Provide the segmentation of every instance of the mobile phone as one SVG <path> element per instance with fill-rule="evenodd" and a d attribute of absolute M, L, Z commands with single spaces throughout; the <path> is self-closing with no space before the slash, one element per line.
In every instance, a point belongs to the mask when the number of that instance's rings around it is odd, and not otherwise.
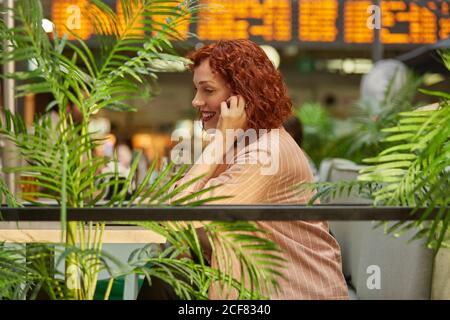
<path fill-rule="evenodd" d="M 229 110 L 231 106 L 230 103 L 230 98 L 236 94 L 232 94 L 226 101 L 226 103 Z"/>

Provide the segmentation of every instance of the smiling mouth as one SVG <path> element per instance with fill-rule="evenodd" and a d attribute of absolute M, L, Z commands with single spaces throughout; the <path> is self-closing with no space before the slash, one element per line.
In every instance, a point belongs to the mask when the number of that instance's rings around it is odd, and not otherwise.
<path fill-rule="evenodd" d="M 216 112 L 202 111 L 201 114 L 201 119 L 203 122 L 207 122 L 211 120 L 216 114 Z"/>

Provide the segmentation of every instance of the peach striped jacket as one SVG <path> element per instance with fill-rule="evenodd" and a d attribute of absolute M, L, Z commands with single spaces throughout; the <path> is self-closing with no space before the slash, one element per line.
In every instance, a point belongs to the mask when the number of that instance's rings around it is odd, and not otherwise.
<path fill-rule="evenodd" d="M 207 180 L 200 180 L 185 190 L 177 198 L 210 186 L 218 185 L 218 187 L 199 197 L 204 198 L 216 196 L 233 196 L 231 198 L 214 201 L 210 204 L 305 204 L 311 195 L 301 194 L 292 187 L 301 183 L 314 181 L 307 159 L 302 150 L 283 128 L 267 133 L 269 140 L 278 132 L 278 142 L 268 148 L 263 148 L 256 142 L 251 143 L 234 156 L 234 163 L 220 165 L 213 177 Z M 270 295 L 270 299 L 348 299 L 348 293 L 342 270 L 340 248 L 337 242 L 329 232 L 328 223 L 321 221 L 276 221 L 276 215 L 273 221 L 257 221 L 258 226 L 268 232 L 265 236 L 274 242 L 282 249 L 288 262 L 287 267 L 284 271 L 285 279 L 279 279 L 280 289 L 278 293 Z M 266 156 L 271 156 L 278 165 L 275 171 L 267 174 L 267 168 L 261 161 L 256 161 L 264 152 Z M 215 290 L 211 290 L 210 299 L 222 298 Z M 189 180 L 195 177 L 185 176 L 180 182 Z M 235 266 L 235 274 L 239 274 L 239 267 Z M 265 167 L 266 174 L 262 174 Z"/>

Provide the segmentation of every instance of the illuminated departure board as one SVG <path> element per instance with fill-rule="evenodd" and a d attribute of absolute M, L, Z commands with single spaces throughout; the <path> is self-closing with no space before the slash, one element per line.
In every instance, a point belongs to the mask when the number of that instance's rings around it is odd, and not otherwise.
<path fill-rule="evenodd" d="M 344 17 L 343 15 L 344 22 L 342 30 L 343 30 L 343 39 L 344 43 L 369 43 L 373 42 L 374 38 L 374 31 L 367 27 L 368 13 L 366 9 L 374 3 L 370 1 L 346 1 L 343 8 L 344 12 Z"/>
<path fill-rule="evenodd" d="M 382 15 L 383 27 L 381 36 L 383 42 L 387 44 L 394 43 L 408 44 L 409 43 L 417 44 L 428 43 L 433 43 L 437 41 L 437 19 L 434 13 L 424 7 L 420 7 L 414 3 L 410 3 L 408 8 L 407 4 L 403 1 L 392 1 L 390 2 L 383 2 L 382 7 L 383 17 Z M 404 25 L 410 28 L 407 32 L 395 32 L 394 30 L 397 25 Z"/>
<path fill-rule="evenodd" d="M 339 10 L 339 1 L 335 0 L 299 0 L 298 3 L 299 21 L 298 26 L 299 40 L 309 42 L 332 42 L 336 41 L 338 33 L 337 21 Z"/>
<path fill-rule="evenodd" d="M 441 18 L 439 22 L 439 28 L 440 32 L 439 33 L 439 37 L 440 39 L 444 39 L 450 36 L 450 17 L 449 19 L 450 11 L 450 5 L 446 3 L 444 3 L 441 8 L 441 12 L 447 16 L 449 18 Z"/>
<path fill-rule="evenodd" d="M 184 19 L 178 23 L 175 27 L 175 29 L 179 35 L 179 36 L 183 38 L 187 38 L 189 30 L 189 20 L 191 17 L 190 13 L 189 15 L 186 15 L 186 19 Z M 156 4 L 160 7 L 164 7 L 164 12 L 162 12 L 162 13 L 166 12 L 172 8 L 176 8 L 174 7 L 178 4 L 174 2 L 170 2 L 164 3 L 165 2 L 160 2 Z M 165 23 L 166 19 L 170 16 L 165 14 L 160 14 L 154 16 L 153 20 L 158 23 L 161 24 Z"/>
<path fill-rule="evenodd" d="M 209 1 L 201 1 L 202 5 L 210 5 L 210 10 L 201 11 L 199 15 L 199 20 L 197 28 L 197 33 L 200 39 L 210 40 L 245 38 L 250 38 L 257 37 L 269 42 L 274 41 L 286 42 L 292 39 L 292 0 L 267 1 L 251 0 L 211 0 Z"/>
<path fill-rule="evenodd" d="M 119 25 L 119 30 L 122 34 L 124 33 L 130 36 L 137 36 L 144 35 L 144 30 L 140 28 L 144 27 L 143 26 L 142 21 L 143 18 L 141 17 L 135 21 L 132 25 L 128 27 L 129 29 L 130 30 L 126 30 L 126 24 L 125 17 L 124 15 L 122 6 L 120 1 L 118 1 L 117 4 L 117 13 Z M 140 8 L 139 7 L 139 3 L 136 3 L 138 4 L 133 6 L 133 12 L 137 12 Z"/>
<path fill-rule="evenodd" d="M 204 7 L 195 16 L 195 23 L 183 23 L 177 29 L 181 36 L 186 38 L 189 32 L 197 34 L 199 41 L 210 41 L 241 38 L 250 39 L 260 43 L 267 43 L 277 46 L 292 44 L 303 46 L 345 47 L 351 45 L 362 46 L 371 44 L 374 40 L 374 30 L 370 26 L 373 21 L 372 11 L 368 10 L 374 3 L 370 0 L 200 0 L 199 3 Z M 450 37 L 449 3 L 440 0 L 426 1 L 426 7 L 404 0 L 383 0 L 381 4 L 381 41 L 387 46 L 414 46 L 433 43 Z M 88 18 L 89 0 L 53 0 L 51 14 L 58 32 L 62 33 L 68 28 L 83 39 L 95 38 L 96 32 Z M 123 11 L 118 0 L 107 0 L 104 2 L 119 14 L 120 31 L 125 33 Z M 136 37 L 142 35 L 141 22 L 138 18 L 134 27 L 125 32 Z M 102 22 L 104 30 L 108 30 L 108 19 L 97 12 L 94 16 Z M 155 15 L 154 22 L 163 24 L 167 15 Z"/>

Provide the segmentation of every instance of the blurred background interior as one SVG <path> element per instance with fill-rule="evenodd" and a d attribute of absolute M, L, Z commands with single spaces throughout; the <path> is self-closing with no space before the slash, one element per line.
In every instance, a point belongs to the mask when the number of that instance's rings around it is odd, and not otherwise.
<path fill-rule="evenodd" d="M 302 145 L 317 167 L 325 157 L 343 157 L 356 161 L 374 153 L 381 134 L 376 128 L 385 127 L 386 113 L 433 102 L 429 96 L 416 94 L 418 86 L 434 90 L 449 91 L 448 72 L 439 59 L 435 49 L 449 47 L 450 25 L 449 4 L 445 1 L 381 1 L 382 22 L 380 30 L 369 25 L 376 26 L 377 20 L 368 20 L 368 8 L 379 1 L 339 0 L 228 1 L 202 0 L 202 4 L 221 4 L 221 10 L 202 11 L 193 23 L 187 24 L 179 30 L 182 34 L 195 33 L 198 37 L 175 43 L 176 49 L 182 56 L 196 47 L 218 39 L 249 38 L 262 45 L 283 76 L 294 104 L 296 118 L 302 121 L 303 131 Z M 168 72 L 160 73 L 158 82 L 154 86 L 151 99 L 133 102 L 138 112 L 124 113 L 102 110 L 92 124 L 92 129 L 107 135 L 109 143 L 99 152 L 112 153 L 111 145 L 118 151 L 124 165 L 129 164 L 130 150 L 136 149 L 143 150 L 148 163 L 157 158 L 160 166 L 167 161 L 172 144 L 170 136 L 175 128 L 185 128 L 197 135 L 202 134 L 190 101 L 193 95 L 191 74 L 178 66 L 168 66 Z M 63 33 L 66 26 L 86 40 L 92 49 L 99 47 L 99 42 L 82 11 L 84 0 L 42 0 L 48 20 L 43 21 L 43 27 Z M 18 109 L 30 123 L 35 114 L 45 110 L 52 97 L 37 94 L 18 101 Z M 361 126 L 365 127 L 365 137 L 357 141 L 347 138 Z M 106 4 L 116 11 L 120 10 L 120 1 L 106 0 Z M 30 61 L 25 67 L 32 68 L 34 64 Z M 385 96 L 389 86 L 391 97 Z"/>
<path fill-rule="evenodd" d="M 361 159 L 377 155 L 381 151 L 380 142 L 386 134 L 381 129 L 394 125 L 398 119 L 398 112 L 429 105 L 438 100 L 434 97 L 420 93 L 418 87 L 434 91 L 450 92 L 449 72 L 442 63 L 437 50 L 450 47 L 450 1 L 348 0 L 240 0 L 200 0 L 201 4 L 221 4 L 220 10 L 201 11 L 195 22 L 183 26 L 179 31 L 183 34 L 194 33 L 197 37 L 173 43 L 178 53 L 184 55 L 194 48 L 219 39 L 249 38 L 260 44 L 283 75 L 295 108 L 295 116 L 286 125 L 309 156 L 318 181 L 331 181 L 356 177 Z M 99 152 L 110 156 L 115 149 L 125 172 L 132 161 L 132 150 L 142 150 L 146 157 L 141 165 L 144 171 L 154 159 L 159 170 L 168 162 L 171 148 L 178 141 L 171 141 L 171 133 L 178 128 L 188 129 L 193 135 L 201 136 L 202 132 L 191 104 L 193 89 L 191 74 L 178 65 L 167 65 L 167 72 L 160 72 L 158 81 L 153 86 L 151 98 L 144 101 L 131 101 L 138 111 L 129 113 L 101 110 L 91 124 L 91 128 L 108 138 Z M 42 0 L 47 19 L 43 21 L 43 27 L 51 33 L 54 28 L 62 34 L 66 26 L 83 38 L 93 50 L 100 49 L 100 44 L 82 10 L 83 6 L 88 0 Z M 44 112 L 52 100 L 51 96 L 40 94 L 18 99 L 17 111 L 24 115 L 29 126 L 35 114 Z M 346 246 L 342 225 L 335 224 L 332 228 L 341 245 L 345 259 L 352 254 L 362 266 L 357 250 L 350 245 L 364 241 L 369 242 L 365 229 L 357 228 L 358 238 Z M 408 278 L 404 282 L 412 288 L 404 290 L 405 286 L 395 286 L 393 297 L 403 297 L 406 291 L 414 298 L 429 297 L 430 289 L 421 283 L 417 285 Z M 359 269 L 353 265 L 353 260 L 344 261 L 345 274 L 352 279 L 359 296 L 364 296 L 364 282 L 357 282 Z M 426 257 L 427 268 L 417 268 L 410 264 L 411 268 L 422 274 L 418 278 L 431 278 L 431 254 L 423 248 L 419 251 Z M 380 6 L 383 18 L 377 30 L 377 10 L 371 13 L 367 11 L 374 4 Z M 398 253 L 407 254 L 404 249 L 400 249 L 384 260 L 390 263 L 398 262 Z M 120 1 L 105 0 L 113 10 L 120 12 Z M 33 61 L 28 61 L 17 68 L 33 68 Z M 331 158 L 345 158 L 347 162 L 328 161 Z M 362 250 L 370 256 L 376 249 Z M 400 274 L 403 270 L 406 263 L 398 266 Z M 394 244 L 390 243 L 383 248 L 393 248 Z M 365 291 L 370 298 L 374 292 Z M 368 18 L 372 13 L 376 19 Z"/>

